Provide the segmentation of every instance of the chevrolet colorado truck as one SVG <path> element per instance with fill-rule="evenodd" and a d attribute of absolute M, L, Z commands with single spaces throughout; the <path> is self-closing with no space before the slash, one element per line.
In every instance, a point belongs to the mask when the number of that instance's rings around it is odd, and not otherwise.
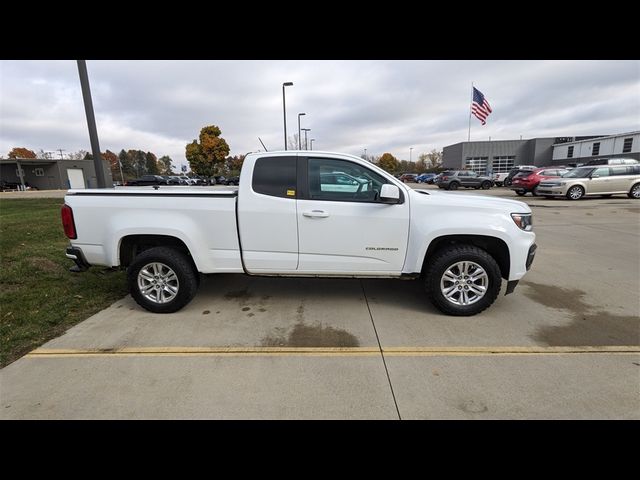
<path fill-rule="evenodd" d="M 65 255 L 75 261 L 72 271 L 83 271 L 92 265 L 126 268 L 130 294 L 141 307 L 156 313 L 172 313 L 187 305 L 197 292 L 201 274 L 229 273 L 268 276 L 332 277 L 420 279 L 431 302 L 446 315 L 474 315 L 488 308 L 498 296 L 503 278 L 507 281 L 506 294 L 511 293 L 530 267 L 536 251 L 531 209 L 522 202 L 491 197 L 411 189 L 376 165 L 351 155 L 314 151 L 282 151 L 247 154 L 237 187 L 225 189 L 163 186 L 68 190 L 61 213 L 65 233 L 71 241 Z"/>

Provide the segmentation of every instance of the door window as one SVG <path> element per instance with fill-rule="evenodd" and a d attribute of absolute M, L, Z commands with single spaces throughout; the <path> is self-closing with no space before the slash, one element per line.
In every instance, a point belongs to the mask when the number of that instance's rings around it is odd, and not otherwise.
<path fill-rule="evenodd" d="M 355 163 L 343 160 L 316 158 L 310 158 L 308 162 L 309 193 L 310 199 L 317 200 L 368 202 L 378 201 L 382 185 L 389 182 L 382 176 L 365 167 Z"/>
<path fill-rule="evenodd" d="M 596 168 L 595 170 L 592 174 L 592 176 L 605 177 L 609 176 L 609 170 L 611 170 L 607 167 Z"/>

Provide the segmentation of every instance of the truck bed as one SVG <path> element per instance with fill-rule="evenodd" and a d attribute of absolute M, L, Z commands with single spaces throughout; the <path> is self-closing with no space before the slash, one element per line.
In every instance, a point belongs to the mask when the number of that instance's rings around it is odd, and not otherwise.
<path fill-rule="evenodd" d="M 166 235 L 178 238 L 188 247 L 199 270 L 204 273 L 242 272 L 236 222 L 236 204 L 238 188 L 160 186 L 157 190 L 153 186 L 99 189 L 70 190 L 65 198 L 66 203 L 73 209 L 78 238 L 71 241 L 72 245 L 80 248 L 90 264 L 118 266 L 120 262 L 120 246 L 124 237 L 131 235 Z"/>

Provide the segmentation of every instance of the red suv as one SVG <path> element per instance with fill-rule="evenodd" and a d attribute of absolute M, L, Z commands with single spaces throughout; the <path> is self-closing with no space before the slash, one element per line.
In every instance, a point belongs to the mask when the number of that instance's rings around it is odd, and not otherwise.
<path fill-rule="evenodd" d="M 537 188 L 540 181 L 552 178 L 556 178 L 561 176 L 570 171 L 564 167 L 559 166 L 557 167 L 548 167 L 540 168 L 530 171 L 523 171 L 514 176 L 512 182 L 512 189 L 520 196 L 524 196 L 527 192 L 531 192 L 533 196 L 537 196 Z"/>

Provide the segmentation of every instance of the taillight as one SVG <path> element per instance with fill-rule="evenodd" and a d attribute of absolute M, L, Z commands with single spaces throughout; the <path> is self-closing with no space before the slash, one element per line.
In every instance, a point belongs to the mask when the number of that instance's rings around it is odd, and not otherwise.
<path fill-rule="evenodd" d="M 61 217 L 65 235 L 70 239 L 77 239 L 77 235 L 73 216 L 73 212 L 70 206 L 64 204 L 61 209 Z"/>

